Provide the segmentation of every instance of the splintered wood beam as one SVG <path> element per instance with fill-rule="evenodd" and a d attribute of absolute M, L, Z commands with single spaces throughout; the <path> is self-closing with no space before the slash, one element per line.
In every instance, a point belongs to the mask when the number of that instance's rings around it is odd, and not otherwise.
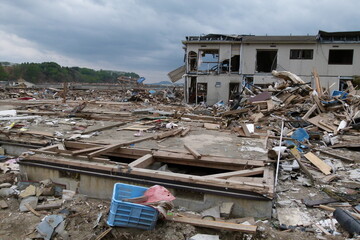
<path fill-rule="evenodd" d="M 153 136 L 149 136 L 147 137 L 141 138 L 126 142 L 117 144 L 113 144 L 109 146 L 103 148 L 94 152 L 90 153 L 87 156 L 90 158 L 94 158 L 92 157 L 98 156 L 102 154 L 104 154 L 119 148 L 123 146 L 125 146 L 136 143 L 151 139 L 153 138 Z"/>
<path fill-rule="evenodd" d="M 235 171 L 231 172 L 207 175 L 203 177 L 226 179 L 232 177 L 244 177 L 257 175 L 262 174 L 264 173 L 265 167 L 258 167 L 260 168 L 256 168 L 244 170 Z"/>
<path fill-rule="evenodd" d="M 85 130 L 82 134 L 86 134 L 91 133 L 97 131 L 101 131 L 109 129 L 116 127 L 122 126 L 126 124 L 127 123 L 121 122 L 120 123 L 116 123 L 108 126 L 104 126 L 96 128 L 90 129 Z"/>
<path fill-rule="evenodd" d="M 313 112 L 317 109 L 317 105 L 315 104 L 313 104 L 313 105 L 302 118 L 303 120 L 307 120 Z"/>
<path fill-rule="evenodd" d="M 195 159 L 199 159 L 203 156 L 199 153 L 194 149 L 189 146 L 190 145 L 184 144 L 185 149 L 186 149 L 193 155 Z"/>
<path fill-rule="evenodd" d="M 178 134 L 184 130 L 182 128 L 178 128 L 178 129 L 171 130 L 157 135 L 155 136 L 154 137 L 155 140 L 158 140 L 172 136 L 174 136 Z"/>
<path fill-rule="evenodd" d="M 182 223 L 186 223 L 192 225 L 201 227 L 217 229 L 231 231 L 236 231 L 250 233 L 256 233 L 257 227 L 258 226 L 253 225 L 249 225 L 233 223 L 217 221 L 213 221 L 194 218 L 185 217 L 181 216 L 167 216 L 165 220 Z"/>
<path fill-rule="evenodd" d="M 98 146 L 100 147 L 94 147 L 88 148 L 77 150 L 71 152 L 71 155 L 76 156 L 74 155 L 79 155 L 85 153 L 87 153 L 99 150 L 105 148 L 102 146 Z"/>
<path fill-rule="evenodd" d="M 337 158 L 341 160 L 342 160 L 350 162 L 354 162 L 354 160 L 350 158 L 343 156 L 333 153 L 320 149 L 316 149 L 316 151 L 318 151 L 324 154 Z"/>
<path fill-rule="evenodd" d="M 303 172 L 309 177 L 312 182 L 314 182 L 314 179 L 312 175 L 305 165 L 302 163 L 301 158 L 300 152 L 299 152 L 295 147 L 290 150 L 290 151 L 293 156 L 294 156 L 300 167 Z"/>
<path fill-rule="evenodd" d="M 191 128 L 190 125 L 189 127 L 182 131 L 181 135 L 180 136 L 180 137 L 184 137 L 185 136 L 190 132 Z"/>
<path fill-rule="evenodd" d="M 127 165 L 132 168 L 134 167 L 141 168 L 145 168 L 154 163 L 154 159 L 152 154 L 147 154 L 143 156 L 132 162 Z"/>

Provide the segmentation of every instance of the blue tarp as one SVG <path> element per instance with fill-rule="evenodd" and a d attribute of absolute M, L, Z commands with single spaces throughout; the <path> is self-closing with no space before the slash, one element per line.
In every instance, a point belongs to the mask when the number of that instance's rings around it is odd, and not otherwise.
<path fill-rule="evenodd" d="M 141 78 L 137 79 L 137 83 L 140 84 L 144 82 L 145 80 L 145 78 L 143 77 L 139 77 Z"/>

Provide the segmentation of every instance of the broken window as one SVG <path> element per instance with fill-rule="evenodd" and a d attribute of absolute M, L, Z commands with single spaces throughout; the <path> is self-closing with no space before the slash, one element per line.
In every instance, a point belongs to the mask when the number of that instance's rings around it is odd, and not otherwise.
<path fill-rule="evenodd" d="M 352 65 L 353 61 L 353 50 L 329 50 L 329 55 L 328 64 L 332 64 L 347 65 Z"/>
<path fill-rule="evenodd" d="M 199 64 L 198 70 L 206 72 L 211 72 L 218 71 L 219 59 L 219 50 L 217 49 L 207 49 L 205 50 L 201 50 L 199 53 L 199 57 L 198 66 Z"/>
<path fill-rule="evenodd" d="M 276 69 L 277 63 L 277 50 L 257 50 L 256 61 L 257 65 L 256 66 L 256 71 L 259 72 L 271 72 L 271 71 Z"/>
<path fill-rule="evenodd" d="M 240 84 L 238 83 L 230 83 L 229 86 L 229 100 L 233 100 L 234 98 L 238 96 L 239 90 L 239 88 Z"/>
<path fill-rule="evenodd" d="M 197 69 L 197 53 L 193 51 L 190 51 L 188 55 L 188 59 L 189 69 L 190 73 L 192 71 L 196 71 Z"/>
<path fill-rule="evenodd" d="M 313 59 L 313 49 L 291 49 L 290 52 L 290 59 Z"/>
<path fill-rule="evenodd" d="M 220 73 L 230 72 L 229 71 L 229 67 L 231 70 L 231 72 L 237 72 L 239 71 L 240 61 L 240 55 L 236 55 L 231 58 L 231 62 L 230 64 L 229 59 L 227 59 L 221 62 L 221 69 Z M 231 64 L 231 68 L 230 66 Z"/>

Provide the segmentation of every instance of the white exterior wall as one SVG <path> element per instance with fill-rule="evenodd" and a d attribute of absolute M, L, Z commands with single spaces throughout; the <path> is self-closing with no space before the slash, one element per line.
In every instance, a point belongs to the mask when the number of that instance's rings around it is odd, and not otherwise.
<path fill-rule="evenodd" d="M 230 83 L 241 83 L 240 76 L 238 75 L 202 75 L 197 78 L 198 83 L 207 83 L 207 104 L 212 105 L 221 100 L 222 100 L 226 103 L 228 102 L 229 98 L 229 91 Z M 217 82 L 221 82 L 221 86 L 219 87 L 215 87 L 216 83 Z"/>
<path fill-rule="evenodd" d="M 198 54 L 200 49 L 219 49 L 219 62 L 228 59 L 235 55 L 240 55 L 240 67 L 239 74 L 234 73 L 230 74 L 226 73 L 217 75 L 197 75 L 197 82 L 208 82 L 207 103 L 211 105 L 221 100 L 227 102 L 229 94 L 229 82 L 237 82 L 241 83 L 243 75 L 254 75 L 254 84 L 260 84 L 271 83 L 277 80 L 277 78 L 273 78 L 271 73 L 256 73 L 256 58 L 257 50 L 278 50 L 277 63 L 277 71 L 289 71 L 301 77 L 306 82 L 311 82 L 314 88 L 312 72 L 315 67 L 319 75 L 322 86 L 332 91 L 338 89 L 339 85 L 339 77 L 351 77 L 356 75 L 360 75 L 360 44 L 356 43 L 301 43 L 303 44 L 295 43 L 291 44 L 287 43 L 276 43 L 272 44 L 268 43 L 264 44 L 256 43 L 210 43 L 189 43 L 186 45 L 188 54 L 191 50 Z M 352 65 L 328 65 L 329 49 L 354 49 Z M 313 49 L 313 59 L 290 59 L 290 49 Z M 215 88 L 215 82 L 221 82 L 221 87 Z"/>

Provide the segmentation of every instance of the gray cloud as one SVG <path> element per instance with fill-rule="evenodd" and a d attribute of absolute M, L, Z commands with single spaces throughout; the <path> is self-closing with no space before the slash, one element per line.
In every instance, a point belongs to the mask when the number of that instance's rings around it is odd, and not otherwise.
<path fill-rule="evenodd" d="M 0 4 L 0 33 L 4 36 L 0 41 L 0 52 L 1 60 L 22 62 L 27 61 L 44 61 L 55 60 L 64 65 L 75 65 L 93 67 L 98 68 L 140 72 L 151 81 L 166 80 L 166 73 L 182 64 L 183 56 L 181 41 L 188 35 L 197 35 L 211 33 L 273 35 L 292 35 L 316 34 L 319 29 L 330 31 L 357 31 L 360 15 L 356 13 L 360 6 L 360 2 L 356 0 L 339 1 L 331 0 L 320 0 L 316 1 L 308 0 L 299 1 L 295 0 L 278 0 L 274 1 L 258 0 L 247 1 L 243 0 L 236 1 L 232 0 L 215 1 L 195 0 L 191 1 L 157 0 L 150 1 L 140 0 L 55 0 L 51 1 L 37 0 L 30 1 L 24 0 L 2 0 Z"/>

